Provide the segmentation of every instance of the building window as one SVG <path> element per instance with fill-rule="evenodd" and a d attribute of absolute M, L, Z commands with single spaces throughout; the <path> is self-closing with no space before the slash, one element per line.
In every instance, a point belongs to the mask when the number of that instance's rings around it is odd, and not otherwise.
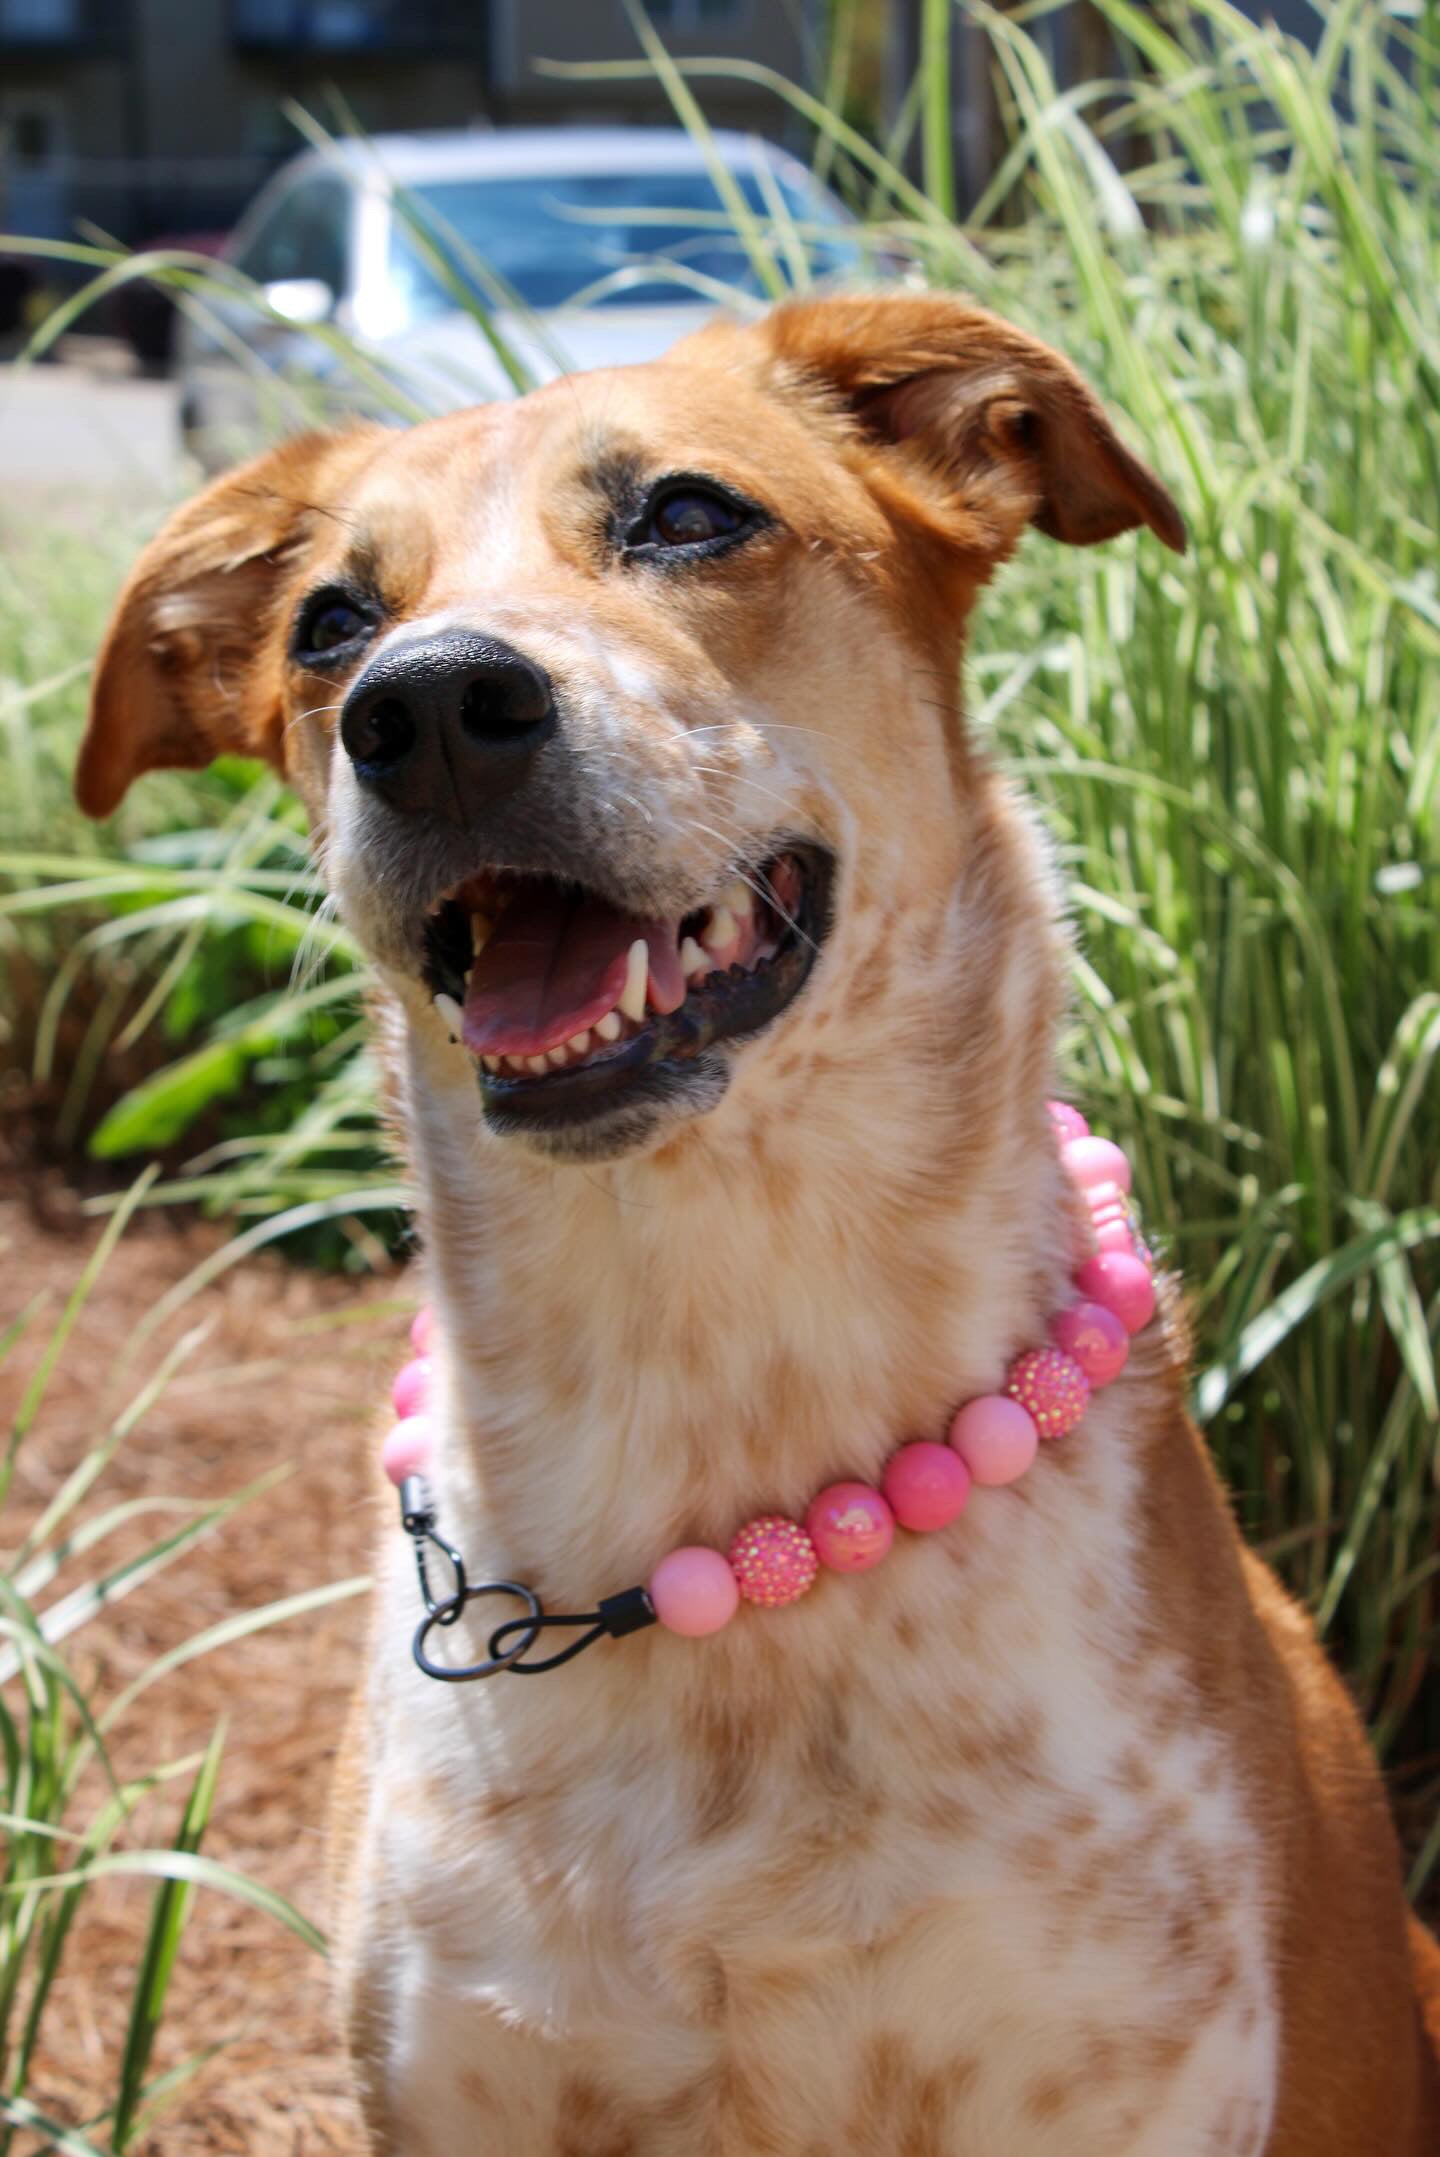
<path fill-rule="evenodd" d="M 79 0 L 0 0 L 0 32 L 17 38 L 43 40 L 72 35 L 79 30 Z"/>

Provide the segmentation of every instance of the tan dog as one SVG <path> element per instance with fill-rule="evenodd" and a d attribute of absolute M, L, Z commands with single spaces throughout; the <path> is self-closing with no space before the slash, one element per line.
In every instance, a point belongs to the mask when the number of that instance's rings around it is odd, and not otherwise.
<path fill-rule="evenodd" d="M 1180 549 L 1181 518 L 1062 359 L 994 319 L 939 297 L 805 303 L 751 328 L 713 327 L 655 365 L 577 379 L 396 435 L 377 429 L 297 441 L 209 488 L 150 547 L 124 594 L 100 664 L 78 793 L 104 815 L 140 772 L 243 748 L 284 768 L 307 803 L 328 885 L 374 957 L 392 1097 L 417 1179 L 439 1335 L 437 1518 L 478 1579 L 520 1579 L 569 1612 L 633 1584 L 677 1543 L 719 1544 L 758 1512 L 798 1513 L 837 1475 L 874 1479 L 899 1439 L 941 1436 L 957 1403 L 991 1390 L 1060 1304 L 1082 1230 L 1044 1112 L 1068 958 L 1060 897 L 1036 826 L 965 733 L 955 693 L 968 608 L 1028 526 L 1084 544 L 1142 525 Z M 433 1684 L 409 1654 L 419 1608 L 410 1544 L 386 1532 L 372 1670 L 339 1788 L 342 1986 L 371 2151 L 399 2157 L 1433 2157 L 1440 2131 L 1431 2018 L 1440 2017 L 1440 1953 L 1407 1918 L 1384 1796 L 1355 1715 L 1301 1615 L 1241 1544 L 1185 1408 L 1185 1332 L 1170 1288 L 1120 1378 L 1018 1484 L 975 1492 L 963 1520 L 780 1612 L 746 1608 L 713 1639 L 646 1630 L 536 1679 Z M 482 1603 L 433 1652 L 472 1661 L 511 1604 Z"/>

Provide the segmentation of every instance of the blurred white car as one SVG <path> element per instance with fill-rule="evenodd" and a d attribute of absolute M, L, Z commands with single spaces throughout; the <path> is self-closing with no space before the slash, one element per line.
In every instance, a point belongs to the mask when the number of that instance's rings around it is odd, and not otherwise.
<path fill-rule="evenodd" d="M 340 408 L 383 416 L 388 406 L 380 376 L 432 411 L 515 392 L 504 362 L 462 302 L 466 291 L 486 301 L 497 337 L 530 378 L 651 359 L 725 303 L 728 291 L 758 296 L 762 288 L 700 148 L 683 130 L 574 128 L 379 136 L 297 156 L 259 193 L 221 257 L 261 288 L 280 322 L 262 315 L 242 296 L 203 294 L 184 320 L 176 343 L 182 426 L 189 448 L 215 469 L 282 426 Z M 790 154 L 752 137 L 718 131 L 712 143 L 790 283 L 800 267 L 830 282 L 860 268 L 859 229 L 839 202 Z M 353 340 L 379 370 L 368 379 L 348 362 L 344 347 Z"/>

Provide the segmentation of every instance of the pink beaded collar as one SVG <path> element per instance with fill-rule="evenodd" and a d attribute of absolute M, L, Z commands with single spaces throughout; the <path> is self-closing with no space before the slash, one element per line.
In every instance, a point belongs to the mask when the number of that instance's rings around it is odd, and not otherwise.
<path fill-rule="evenodd" d="M 1094 1248 L 1073 1277 L 1078 1296 L 1052 1320 L 1048 1345 L 1023 1352 L 1009 1368 L 1003 1392 L 972 1399 L 954 1414 L 944 1443 L 921 1440 L 904 1444 L 890 1459 L 876 1488 L 858 1481 L 838 1481 L 818 1493 L 801 1521 L 765 1513 L 740 1528 L 725 1551 L 694 1545 L 673 1550 L 658 1562 L 647 1583 L 602 1600 L 591 1613 L 546 1613 L 535 1590 L 516 1582 L 469 1583 L 460 1553 L 441 1539 L 424 1477 L 434 1445 L 428 1414 L 432 1313 L 422 1308 L 410 1332 L 417 1356 L 398 1373 L 391 1394 L 399 1419 L 381 1449 L 384 1471 L 399 1489 L 403 1528 L 413 1537 L 425 1613 L 412 1644 L 416 1663 L 430 1677 L 453 1683 L 498 1673 L 533 1674 L 560 1667 L 593 1643 L 658 1623 L 679 1636 L 703 1637 L 731 1623 L 742 1600 L 771 1609 L 794 1603 L 811 1589 L 822 1567 L 842 1574 L 868 1570 L 886 1558 L 898 1528 L 918 1534 L 943 1529 L 963 1513 L 974 1486 L 993 1488 L 1013 1482 L 1031 1466 L 1042 1442 L 1064 1439 L 1080 1422 L 1092 1393 L 1116 1379 L 1126 1363 L 1130 1338 L 1149 1322 L 1156 1304 L 1151 1257 L 1133 1224 L 1130 1165 L 1118 1146 L 1094 1136 L 1077 1110 L 1058 1102 L 1048 1105 L 1062 1161 L 1088 1202 Z M 486 1660 L 465 1667 L 438 1663 L 428 1654 L 431 1631 L 455 1624 L 471 1599 L 498 1593 L 519 1599 L 526 1611 L 493 1629 Z M 589 1628 L 567 1648 L 538 1660 L 526 1659 L 544 1628 Z M 430 1551 L 442 1554 L 452 1575 L 447 1593 L 434 1594 L 426 1568 Z"/>

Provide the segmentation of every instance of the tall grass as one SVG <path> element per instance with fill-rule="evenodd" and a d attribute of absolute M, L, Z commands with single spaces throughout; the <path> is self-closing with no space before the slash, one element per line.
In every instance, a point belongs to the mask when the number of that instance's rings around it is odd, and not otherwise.
<path fill-rule="evenodd" d="M 1440 1325 L 1440 575 L 1440 7 L 1347 0 L 1320 9 L 1313 53 L 1217 0 L 1189 6 L 1096 0 L 1116 38 L 1114 79 L 1061 91 L 1048 58 L 1054 5 L 996 10 L 977 2 L 962 11 L 987 32 L 1008 146 L 980 203 L 957 225 L 942 107 L 950 11 L 926 4 L 926 62 L 901 117 L 918 132 L 921 181 L 847 121 L 843 63 L 831 70 L 826 103 L 749 63 L 673 62 L 636 12 L 644 56 L 579 71 L 593 78 L 657 70 L 684 122 L 703 137 L 705 81 L 742 74 L 811 126 L 820 162 L 914 279 L 967 291 L 1067 349 L 1118 409 L 1185 506 L 1194 545 L 1182 563 L 1136 541 L 1087 554 L 1031 542 L 984 607 L 968 669 L 970 712 L 1042 800 L 1072 877 L 1083 942 L 1067 1055 L 1078 1094 L 1133 1152 L 1144 1203 L 1192 1286 L 1201 1367 L 1196 1400 L 1249 1531 L 1267 1546 L 1333 1640 L 1388 1756 L 1421 1772 L 1440 1754 L 1440 1696 L 1433 1659 L 1440 1574 L 1435 1347 Z M 268 1133 L 244 1159 L 240 1203 L 272 1217 L 304 1187 L 316 1203 L 343 1205 L 366 1104 L 364 1065 L 347 1063 L 343 1113 L 322 1092 L 314 1131 Z M 252 851 L 240 875 L 211 859 L 131 867 L 152 902 L 198 901 L 161 931 L 207 936 L 232 905 L 289 904 Z M 13 907 L 67 905 L 66 884 L 117 876 L 115 864 L 44 864 L 12 860 Z M 744 240 L 767 253 L 766 289 L 796 283 L 794 235 L 750 217 Z M 281 810 L 261 785 L 252 812 L 270 832 Z M 1416 1860 L 1417 1888 L 1440 1854 L 1433 1834 Z M 213 1161 L 177 1189 L 205 1188 Z"/>
<path fill-rule="evenodd" d="M 137 1728 L 136 1705 L 154 1685 L 187 1662 L 264 1628 L 362 1591 L 363 1580 L 329 1584 L 222 1622 L 173 1644 L 117 1690 L 102 1694 L 84 1650 L 90 1621 L 188 1555 L 277 1477 L 273 1474 L 223 1500 L 202 1505 L 155 1495 L 113 1502 L 104 1497 L 104 1474 L 199 1344 L 205 1329 L 193 1327 L 159 1361 L 34 1517 L 17 1520 L 11 1485 L 21 1449 L 38 1435 L 50 1387 L 147 1180 L 147 1174 L 116 1210 L 64 1307 L 52 1321 L 16 1403 L 0 1457 L 0 1942 L 0 2157 L 12 2149 L 18 2131 L 33 2156 L 52 2149 L 83 2157 L 123 2157 L 214 2053 L 214 2046 L 159 2074 L 151 2066 L 176 1960 L 198 1888 L 228 1893 L 267 1913 L 320 1953 L 325 1943 L 310 1921 L 271 1889 L 206 1856 L 202 1847 L 215 1798 L 224 1736 L 220 1726 L 202 1750 L 120 1776 L 111 1753 Z M 77 1918 L 116 1878 L 154 1881 L 150 1917 L 108 2102 L 79 2126 L 52 2118 L 35 2094 L 34 2077 L 73 1959 Z M 0 1332 L 0 1380 L 5 1380 L 48 1316 L 39 1298 Z M 170 1791 L 182 1793 L 168 1839 L 158 1846 L 136 1840 L 137 1822 L 163 1815 Z"/>

